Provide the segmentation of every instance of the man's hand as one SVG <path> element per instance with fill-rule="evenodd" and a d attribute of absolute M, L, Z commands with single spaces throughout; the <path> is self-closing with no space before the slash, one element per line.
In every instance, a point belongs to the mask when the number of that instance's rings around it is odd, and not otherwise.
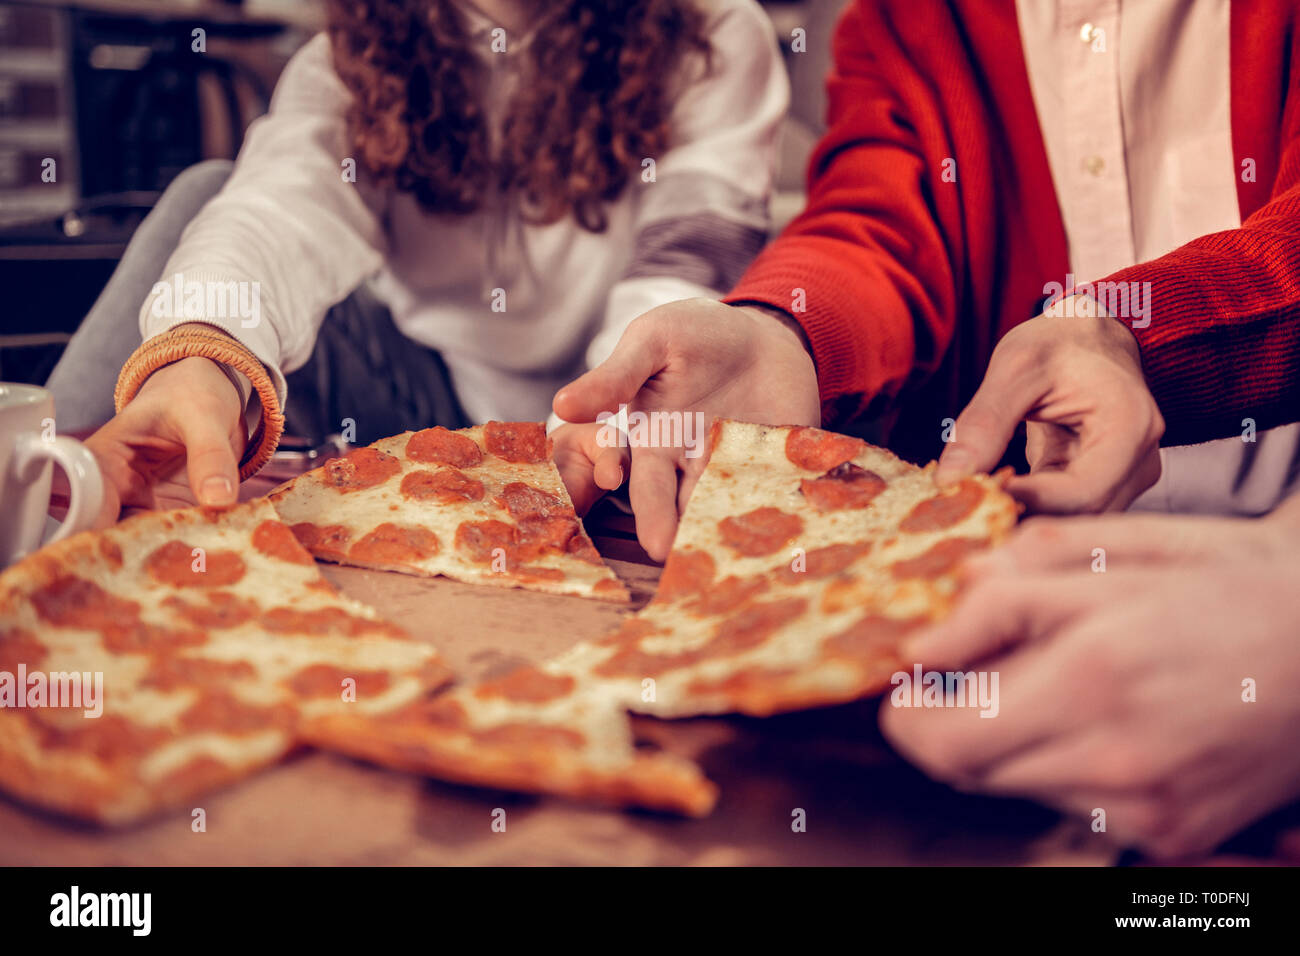
<path fill-rule="evenodd" d="M 608 360 L 556 393 L 554 411 L 568 422 L 593 422 L 601 412 L 617 413 L 621 404 L 631 411 L 702 413 L 706 423 L 716 416 L 778 424 L 818 425 L 821 417 L 815 367 L 798 333 L 789 324 L 762 309 L 724 305 L 713 300 L 693 299 L 661 306 L 632 321 Z M 671 546 L 679 516 L 708 456 L 687 457 L 685 448 L 633 447 L 631 453 L 629 496 L 636 518 L 639 541 L 653 559 L 664 560 Z"/>
<path fill-rule="evenodd" d="M 1160 857 L 1202 853 L 1265 813 L 1300 794 L 1300 753 L 1294 746 L 1294 728 L 1300 725 L 1300 647 L 1300 606 L 1278 597 L 1292 592 L 1300 575 L 1300 549 L 1264 522 L 1191 520 L 1168 518 L 1116 519 L 1041 520 L 1011 542 L 1009 559 L 984 561 L 952 615 L 905 646 L 904 655 L 931 670 L 995 670 L 999 676 L 998 714 L 989 720 L 970 708 L 908 709 L 882 705 L 881 726 L 900 751 L 933 775 L 968 790 L 1029 797 L 1087 817 L 1104 809 L 1108 833 Z M 1095 573 L 1093 548 L 1106 548 L 1107 570 Z M 1255 683 L 1257 700 L 1243 700 L 1247 679 Z"/>
<path fill-rule="evenodd" d="M 942 486 L 973 472 L 995 468 L 1020 422 L 1027 421 L 1026 451 L 1031 474 L 1013 479 L 1006 489 L 1033 512 L 1064 513 L 1122 510 L 1160 477 L 1159 443 L 1165 424 L 1144 380 L 1136 340 L 1119 321 L 1106 317 L 1043 315 L 1012 329 L 997 345 L 980 388 L 954 424 L 952 439 L 940 458 L 936 479 Z"/>
<path fill-rule="evenodd" d="M 578 514 L 583 516 L 596 503 L 605 492 L 615 490 L 620 487 L 630 463 L 630 456 L 626 448 L 601 446 L 599 437 L 606 427 L 601 423 L 564 424 L 550 433 L 554 443 L 554 460 Z"/>
<path fill-rule="evenodd" d="M 195 505 L 229 505 L 237 500 L 238 464 L 246 439 L 240 396 L 233 384 L 212 360 L 191 356 L 155 371 L 123 410 L 85 441 L 98 460 L 105 479 L 105 502 L 99 520 L 101 527 L 117 520 L 121 508 L 165 509 Z"/>

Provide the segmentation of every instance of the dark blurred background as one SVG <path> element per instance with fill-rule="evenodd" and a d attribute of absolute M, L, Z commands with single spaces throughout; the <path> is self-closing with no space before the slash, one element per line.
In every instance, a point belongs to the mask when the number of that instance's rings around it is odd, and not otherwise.
<path fill-rule="evenodd" d="M 276 79 L 287 60 L 323 23 L 323 0 L 0 0 L 0 290 L 0 380 L 43 384 L 68 340 L 108 279 L 135 227 L 177 173 L 203 158 L 235 156 L 247 125 L 265 110 Z M 772 209 L 778 228 L 801 208 L 804 165 L 823 124 L 823 79 L 829 64 L 830 31 L 843 0 L 763 3 L 777 29 L 794 89 L 791 113 L 783 135 L 779 179 Z M 792 31 L 805 30 L 806 52 L 791 52 Z M 203 50 L 195 51 L 196 31 L 201 31 Z"/>

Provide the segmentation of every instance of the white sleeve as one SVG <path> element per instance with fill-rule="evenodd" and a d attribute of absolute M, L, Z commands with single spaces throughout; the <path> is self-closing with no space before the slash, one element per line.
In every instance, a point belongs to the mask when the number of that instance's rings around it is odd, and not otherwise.
<path fill-rule="evenodd" d="M 627 187 L 639 191 L 634 246 L 628 268 L 609 294 L 603 325 L 585 353 L 589 369 L 607 358 L 629 323 L 640 314 L 662 304 L 690 297 L 717 297 L 729 290 L 766 241 L 769 225 L 768 204 L 773 186 L 779 131 L 789 103 L 789 83 L 771 22 L 754 0 L 723 0 L 706 5 L 711 53 L 707 70 L 697 61 L 687 65 L 690 78 L 675 102 L 671 116 L 671 147 L 655 160 L 653 181 L 647 182 L 645 172 Z"/>
<path fill-rule="evenodd" d="M 229 181 L 189 224 L 140 314 L 141 331 L 146 339 L 184 322 L 200 321 L 217 326 L 241 341 L 267 366 L 282 404 L 285 398 L 284 371 L 292 371 L 308 360 L 324 313 L 382 266 L 386 248 L 380 196 L 346 175 L 353 154 L 346 130 L 346 110 L 351 96 L 334 71 L 328 38 L 322 33 L 301 49 L 284 69 L 267 114 L 251 125 Z"/>

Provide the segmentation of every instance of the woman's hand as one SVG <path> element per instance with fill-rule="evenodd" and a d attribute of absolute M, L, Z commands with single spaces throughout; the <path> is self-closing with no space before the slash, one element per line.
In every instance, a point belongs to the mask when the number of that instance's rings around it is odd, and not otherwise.
<path fill-rule="evenodd" d="M 241 395 L 216 362 L 193 356 L 160 368 L 151 375 L 124 409 L 85 441 L 98 460 L 105 479 L 105 500 L 99 521 L 101 527 L 115 522 L 122 508 L 166 509 L 199 504 L 213 506 L 233 504 L 237 499 L 239 461 L 247 437 L 242 419 Z"/>

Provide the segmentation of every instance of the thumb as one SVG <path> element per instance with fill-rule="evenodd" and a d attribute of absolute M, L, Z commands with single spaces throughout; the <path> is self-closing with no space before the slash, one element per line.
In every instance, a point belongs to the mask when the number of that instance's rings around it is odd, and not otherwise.
<path fill-rule="evenodd" d="M 568 422 L 593 422 L 600 413 L 617 411 L 619 404 L 630 404 L 645 383 L 666 365 L 666 342 L 655 325 L 634 320 L 625 331 L 610 356 L 603 362 L 557 392 L 553 401 L 553 409 L 557 416 Z"/>
<path fill-rule="evenodd" d="M 233 504 L 237 500 L 238 478 L 238 463 L 235 450 L 227 427 L 208 416 L 192 415 L 176 423 L 186 449 L 187 474 L 190 487 L 198 503 L 205 506 L 221 506 Z"/>
<path fill-rule="evenodd" d="M 977 472 L 989 472 L 997 465 L 1020 423 L 1042 398 L 1041 384 L 1037 374 L 1012 373 L 1011 362 L 995 353 L 982 384 L 952 426 L 951 441 L 947 443 L 940 457 L 935 475 L 935 482 L 944 487 Z"/>

